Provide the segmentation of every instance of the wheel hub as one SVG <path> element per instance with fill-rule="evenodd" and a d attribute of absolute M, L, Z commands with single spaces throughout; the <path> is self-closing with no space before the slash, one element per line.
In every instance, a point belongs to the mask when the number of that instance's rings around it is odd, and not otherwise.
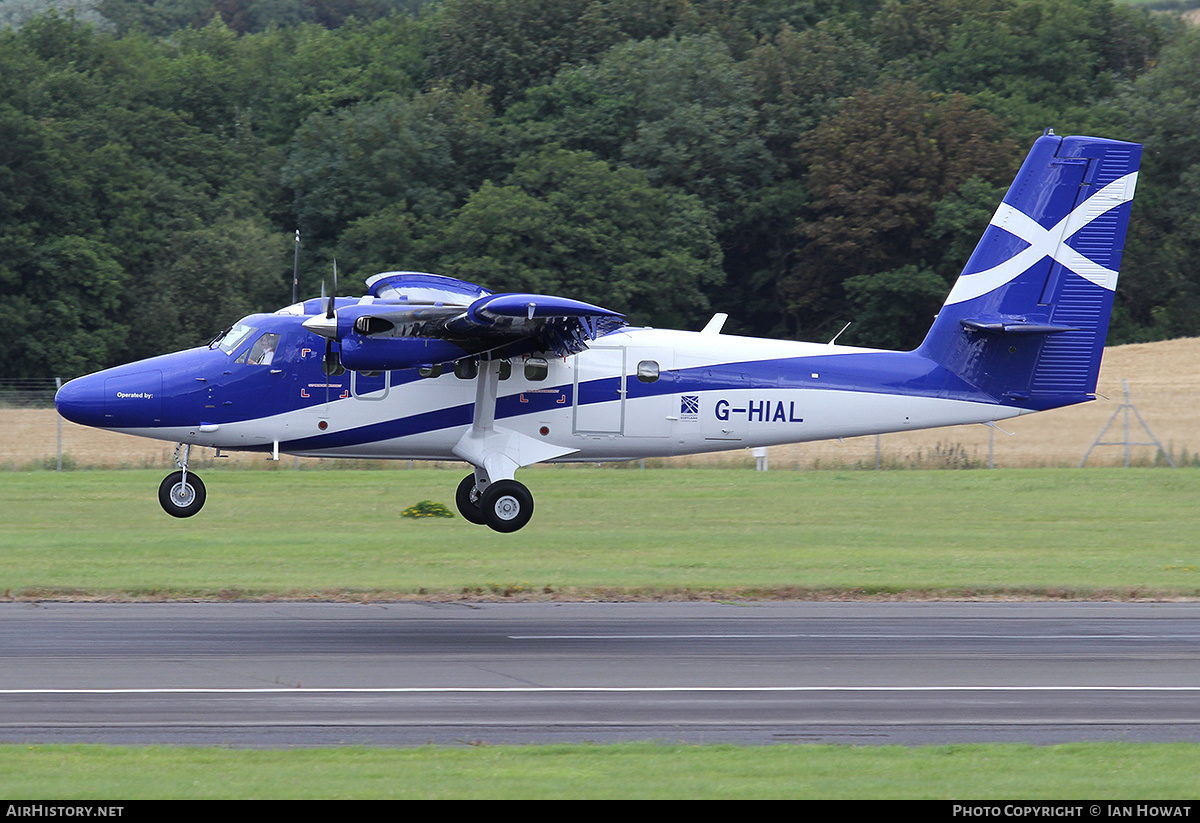
<path fill-rule="evenodd" d="M 506 495 L 497 499 L 494 506 L 494 510 L 497 517 L 506 521 L 510 521 L 520 514 L 520 502 L 514 497 L 510 495 Z"/>
<path fill-rule="evenodd" d="M 184 483 L 176 483 L 171 490 L 171 498 L 175 504 L 181 507 L 186 507 L 193 503 L 196 497 L 195 489 L 190 484 Z"/>

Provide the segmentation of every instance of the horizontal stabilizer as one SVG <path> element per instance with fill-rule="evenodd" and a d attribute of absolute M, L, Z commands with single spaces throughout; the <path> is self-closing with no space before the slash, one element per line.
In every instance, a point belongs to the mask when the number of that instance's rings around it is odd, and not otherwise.
<path fill-rule="evenodd" d="M 972 331 L 996 334 L 1052 334 L 1079 330 L 1073 327 L 1052 325 L 1047 323 L 1032 322 L 1024 320 L 988 320 L 965 318 L 959 321 L 963 327 Z"/>

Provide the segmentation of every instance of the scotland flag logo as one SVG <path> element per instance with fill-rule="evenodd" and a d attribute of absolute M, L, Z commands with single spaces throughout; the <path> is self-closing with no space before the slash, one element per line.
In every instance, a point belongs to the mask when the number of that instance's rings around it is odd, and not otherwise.
<path fill-rule="evenodd" d="M 699 397 L 692 395 L 683 395 L 680 401 L 680 415 L 686 419 L 694 419 L 698 417 L 699 413 Z"/>

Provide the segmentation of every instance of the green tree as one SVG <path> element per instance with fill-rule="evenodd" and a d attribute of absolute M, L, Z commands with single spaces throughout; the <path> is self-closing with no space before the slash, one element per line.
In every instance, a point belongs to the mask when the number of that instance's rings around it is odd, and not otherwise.
<path fill-rule="evenodd" d="M 835 313 L 843 298 L 842 282 L 849 277 L 890 271 L 928 259 L 935 253 L 927 230 L 933 222 L 936 204 L 973 178 L 995 181 L 1011 179 L 1017 154 L 1017 145 L 1004 137 L 1004 124 L 963 97 L 939 97 L 910 84 L 895 84 L 856 95 L 811 133 L 805 143 L 811 170 L 807 180 L 812 196 L 811 213 L 795 227 L 801 242 L 790 268 L 781 279 L 780 288 L 800 327 L 821 331 L 838 322 Z"/>
<path fill-rule="evenodd" d="M 5 0 L 0 6 L 0 29 L 8 27 L 19 28 L 34 17 L 50 14 L 65 17 L 69 17 L 102 29 L 107 28 L 113 25 L 100 12 L 98 7 L 100 0 Z"/>
<path fill-rule="evenodd" d="M 239 39 L 240 72 L 249 80 L 244 105 L 250 110 L 254 129 L 273 145 L 286 143 L 311 114 L 327 115 L 341 109 L 386 97 L 411 95 L 418 87 L 414 76 L 422 71 L 417 24 L 408 17 L 398 16 L 367 23 L 354 22 L 332 32 L 318 25 L 302 25 L 270 30 Z"/>
<path fill-rule="evenodd" d="M 502 185 L 485 181 L 428 247 L 436 253 L 440 270 L 499 291 L 530 291 L 562 294 L 627 312 L 632 322 L 662 325 L 689 325 L 704 319 L 708 306 L 704 291 L 723 280 L 713 217 L 697 197 L 653 187 L 644 172 L 628 167 L 613 167 L 589 153 L 550 147 L 519 159 L 515 169 Z"/>
<path fill-rule="evenodd" d="M 417 11 L 424 0 L 87 0 L 98 6 L 100 11 L 124 33 L 137 30 L 165 38 L 182 29 L 202 27 L 219 17 L 224 25 L 241 34 L 312 23 L 328 28 L 338 28 L 353 18 L 359 21 L 373 21 L 401 11 Z"/>
<path fill-rule="evenodd" d="M 1064 130 L 1067 117 L 1077 117 L 1114 90 L 1118 81 L 1136 76 L 1151 65 L 1165 35 L 1164 25 L 1143 10 L 1105 0 L 890 0 L 873 21 L 876 40 L 893 73 L 920 80 L 939 90 L 975 95 L 1029 134 L 1051 125 Z"/>
<path fill-rule="evenodd" d="M 521 123 L 527 142 L 556 142 L 570 148 L 592 151 L 610 161 L 627 163 L 644 171 L 655 186 L 673 186 L 701 197 L 723 219 L 730 218 L 753 188 L 769 183 L 776 167 L 757 130 L 758 121 L 749 81 L 719 39 L 706 35 L 622 43 L 607 51 L 597 63 L 562 71 L 551 84 L 530 91 L 528 104 L 516 108 L 511 116 Z"/>
<path fill-rule="evenodd" d="M 445 124 L 426 116 L 426 109 L 413 99 L 391 97 L 357 105 L 334 113 L 312 115 L 296 133 L 283 174 L 284 183 L 295 193 L 295 214 L 303 234 L 319 243 L 331 243 L 350 222 L 397 203 L 419 215 L 447 213 L 455 204 L 455 197 L 446 187 L 458 179 L 451 137 Z"/>
<path fill-rule="evenodd" d="M 116 249 L 98 241 L 76 235 L 59 235 L 43 241 L 34 249 L 24 273 L 24 287 L 18 295 L 3 298 L 3 307 L 12 324 L 0 351 L 0 360 L 9 376 L 48 374 L 73 377 L 114 363 L 124 352 L 129 327 L 124 319 L 114 321 L 127 277 L 116 257 Z"/>
<path fill-rule="evenodd" d="M 944 279 L 933 271 L 911 264 L 892 271 L 848 277 L 843 283 L 848 303 L 847 308 L 852 324 L 839 341 L 858 345 L 896 350 L 912 348 L 922 340 L 947 293 Z"/>
<path fill-rule="evenodd" d="M 812 28 L 800 32 L 785 26 L 780 32 L 751 51 L 742 67 L 753 82 L 755 104 L 762 120 L 761 133 L 774 155 L 787 163 L 791 173 L 802 173 L 806 168 L 803 155 L 797 151 L 798 141 L 821 121 L 835 113 L 842 100 L 857 89 L 872 86 L 880 69 L 880 58 L 873 45 L 857 37 L 845 24 L 824 21 Z"/>
<path fill-rule="evenodd" d="M 174 232 L 160 250 L 159 260 L 143 282 L 139 299 L 128 307 L 128 318 L 133 329 L 128 348 L 132 357 L 142 357 L 204 344 L 220 330 L 248 313 L 282 305 L 290 301 L 289 237 L 272 231 L 259 220 L 227 217 L 210 226 Z"/>
<path fill-rule="evenodd" d="M 526 89 L 548 81 L 562 67 L 579 63 L 604 50 L 623 37 L 616 25 L 598 14 L 603 4 L 594 0 L 443 0 L 433 11 L 428 22 L 428 60 L 431 76 L 459 88 L 482 86 L 491 89 L 496 107 L 501 108 L 520 98 Z"/>
<path fill-rule="evenodd" d="M 1118 342 L 1200 335 L 1200 220 L 1193 205 L 1200 180 L 1200 150 L 1193 136 L 1200 130 L 1200 32 L 1192 28 L 1162 52 L 1158 64 L 1123 91 L 1116 107 L 1123 134 L 1146 145 L 1117 294 L 1118 308 L 1117 321 L 1109 339 Z"/>

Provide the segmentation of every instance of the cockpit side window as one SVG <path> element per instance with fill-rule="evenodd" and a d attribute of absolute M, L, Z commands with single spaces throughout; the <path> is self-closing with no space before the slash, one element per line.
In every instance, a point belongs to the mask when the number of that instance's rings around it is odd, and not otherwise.
<path fill-rule="evenodd" d="M 253 345 L 249 351 L 247 362 L 251 364 L 262 365 L 271 365 L 279 342 L 280 335 L 275 333 L 265 333 Z"/>
<path fill-rule="evenodd" d="M 215 345 L 228 354 L 232 354 L 237 347 L 256 331 L 255 327 L 240 324 L 236 324 L 215 341 Z"/>

